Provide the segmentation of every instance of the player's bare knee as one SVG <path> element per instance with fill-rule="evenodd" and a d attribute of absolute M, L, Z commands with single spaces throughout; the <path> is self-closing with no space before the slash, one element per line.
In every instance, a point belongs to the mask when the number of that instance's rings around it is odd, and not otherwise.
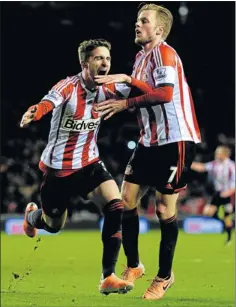
<path fill-rule="evenodd" d="M 205 209 L 203 209 L 203 213 L 201 213 L 205 216 L 209 216 L 209 210 Z"/>
<path fill-rule="evenodd" d="M 130 210 L 134 209 L 137 205 L 135 201 L 133 201 L 133 199 L 127 195 L 125 194 L 123 194 L 122 197 L 122 201 L 124 205 L 124 209 L 126 210 Z"/>
<path fill-rule="evenodd" d="M 228 227 L 232 227 L 233 223 L 232 220 L 232 216 L 230 214 L 226 214 L 224 220 L 225 226 Z"/>
<path fill-rule="evenodd" d="M 156 213 L 159 219 L 164 220 L 168 219 L 172 217 L 176 214 L 176 211 L 175 206 L 173 209 L 172 207 L 170 208 L 163 202 L 159 203 L 158 204 L 156 207 Z"/>
<path fill-rule="evenodd" d="M 216 211 L 215 208 L 208 205 L 205 207 L 204 207 L 203 211 L 203 215 L 206 216 L 210 217 L 214 215 Z"/>
<path fill-rule="evenodd" d="M 158 203 L 156 207 L 156 213 L 159 219 L 163 219 L 164 213 L 166 212 L 166 208 L 167 209 L 165 204 L 161 202 L 162 203 Z"/>
<path fill-rule="evenodd" d="M 46 230 L 51 233 L 56 233 L 63 229 L 66 221 L 67 215 L 67 210 L 60 216 L 51 217 L 43 213 L 43 219 L 47 227 L 47 229 Z"/>
<path fill-rule="evenodd" d="M 162 220 L 166 220 L 176 215 L 176 210 L 168 210 L 168 209 L 167 207 L 166 211 L 160 214 L 160 219 Z"/>
<path fill-rule="evenodd" d="M 159 219 L 164 220 L 171 218 L 176 214 L 176 201 L 178 196 L 177 194 L 169 195 L 164 194 L 160 194 L 159 197 L 159 201 L 156 207 L 156 213 Z"/>

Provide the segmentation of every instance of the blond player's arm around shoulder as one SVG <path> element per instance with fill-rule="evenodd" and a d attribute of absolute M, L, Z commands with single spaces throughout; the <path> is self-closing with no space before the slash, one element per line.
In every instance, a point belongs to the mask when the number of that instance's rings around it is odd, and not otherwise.
<path fill-rule="evenodd" d="M 41 101 L 39 104 L 29 107 L 27 111 L 23 114 L 20 124 L 21 129 L 22 128 L 29 124 L 30 122 L 40 120 L 40 119 L 54 108 L 54 104 L 50 101 Z"/>
<path fill-rule="evenodd" d="M 191 166 L 191 169 L 197 172 L 206 172 L 207 170 L 204 163 L 197 162 L 193 162 Z"/>

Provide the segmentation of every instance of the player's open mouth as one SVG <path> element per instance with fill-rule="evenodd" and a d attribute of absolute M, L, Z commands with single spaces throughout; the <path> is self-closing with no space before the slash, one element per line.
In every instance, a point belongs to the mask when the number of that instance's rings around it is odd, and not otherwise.
<path fill-rule="evenodd" d="M 135 30 L 136 35 L 142 34 L 141 33 L 141 31 L 137 30 Z"/>
<path fill-rule="evenodd" d="M 99 70 L 98 73 L 98 75 L 106 75 L 107 70 Z"/>

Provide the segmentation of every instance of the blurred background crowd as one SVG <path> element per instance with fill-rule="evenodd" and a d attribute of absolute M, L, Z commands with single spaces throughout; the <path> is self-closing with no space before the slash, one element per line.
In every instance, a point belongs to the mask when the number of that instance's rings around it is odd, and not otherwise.
<path fill-rule="evenodd" d="M 124 73 L 131 74 L 134 58 L 139 49 L 134 43 L 134 28 L 139 2 L 6 2 L 1 4 L 2 51 L 1 55 L 2 71 L 2 88 L 1 117 L 2 145 L 0 165 L 1 169 L 1 213 L 22 213 L 26 204 L 30 201 L 40 203 L 39 191 L 42 174 L 37 167 L 42 151 L 46 145 L 50 122 L 50 113 L 39 122 L 36 122 L 24 129 L 19 128 L 21 116 L 30 105 L 37 103 L 55 83 L 69 75 L 74 75 L 80 71 L 77 55 L 77 47 L 82 40 L 93 38 L 105 38 L 112 43 L 112 73 Z M 183 62 L 185 73 L 193 95 L 196 111 L 202 134 L 202 142 L 198 147 L 196 161 L 206 162 L 214 159 L 214 149 L 221 144 L 228 145 L 232 151 L 231 159 L 235 157 L 234 112 L 235 101 L 234 94 L 234 65 L 235 51 L 234 2 L 169 2 L 157 2 L 170 9 L 174 17 L 174 25 L 167 42 L 176 49 Z M 120 186 L 126 165 L 140 136 L 135 115 L 125 112 L 102 124 L 99 135 L 99 146 L 101 158 Z M 191 181 L 186 191 L 181 192 L 179 200 L 179 215 L 199 215 L 212 192 L 210 181 L 206 174 L 191 173 Z M 70 218 L 75 220 L 86 219 L 97 219 L 101 212 L 89 201 L 79 197 L 71 200 Z M 151 190 L 143 199 L 141 210 L 143 214 L 151 219 L 155 217 L 155 192 Z M 223 34 L 219 34 L 219 25 Z"/>

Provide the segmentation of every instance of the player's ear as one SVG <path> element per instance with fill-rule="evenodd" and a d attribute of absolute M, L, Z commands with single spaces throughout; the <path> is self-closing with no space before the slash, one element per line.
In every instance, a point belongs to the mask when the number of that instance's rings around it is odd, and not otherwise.
<path fill-rule="evenodd" d="M 88 63 L 84 61 L 80 61 L 82 62 L 79 64 L 81 64 L 81 68 L 84 69 L 84 68 L 88 68 Z"/>
<path fill-rule="evenodd" d="M 158 35 L 162 35 L 164 31 L 163 26 L 157 26 L 156 34 Z"/>

